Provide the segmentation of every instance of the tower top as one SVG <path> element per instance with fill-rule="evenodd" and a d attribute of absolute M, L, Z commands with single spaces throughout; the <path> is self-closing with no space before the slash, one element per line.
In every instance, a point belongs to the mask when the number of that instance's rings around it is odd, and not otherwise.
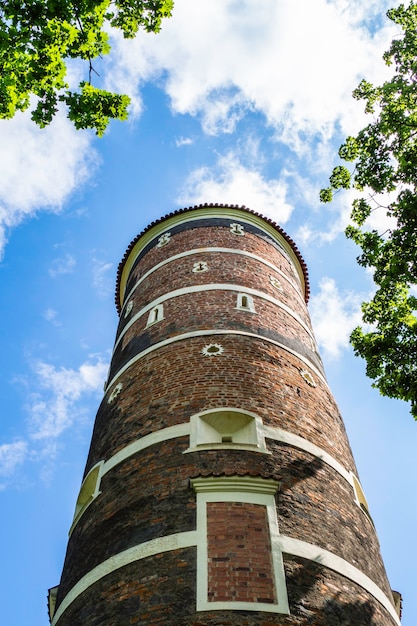
<path fill-rule="evenodd" d="M 122 260 L 119 265 L 117 274 L 115 299 L 117 311 L 121 310 L 126 290 L 127 279 L 133 265 L 147 249 L 151 241 L 156 237 L 163 234 L 167 229 L 173 230 L 188 221 L 195 227 L 199 226 L 199 220 L 242 220 L 254 228 L 258 227 L 288 254 L 294 263 L 299 275 L 303 290 L 305 301 L 308 302 L 310 289 L 307 266 L 293 239 L 277 224 L 272 220 L 244 206 L 216 203 L 206 203 L 174 211 L 151 223 L 131 241 Z M 189 220 L 183 220 L 186 213 L 190 214 Z"/>

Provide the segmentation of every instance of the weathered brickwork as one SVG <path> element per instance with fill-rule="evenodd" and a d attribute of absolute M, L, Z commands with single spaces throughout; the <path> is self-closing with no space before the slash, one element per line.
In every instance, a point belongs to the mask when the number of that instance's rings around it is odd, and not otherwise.
<path fill-rule="evenodd" d="M 117 381 L 123 384 L 122 391 L 110 405 L 106 402 L 113 387 L 109 388 L 98 413 L 87 470 L 102 459 L 107 459 L 125 446 L 138 438 L 160 429 L 189 421 L 190 416 L 204 410 L 223 406 L 238 407 L 258 414 L 266 425 L 276 426 L 308 439 L 334 456 L 349 470 L 356 471 L 339 412 L 326 384 L 312 371 L 317 387 L 311 387 L 300 374 L 300 369 L 309 369 L 299 359 L 282 349 L 259 338 L 225 335 L 211 335 L 192 338 L 159 348 L 134 363 Z M 204 346 L 214 342 L 221 344 L 225 351 L 219 357 L 204 357 L 201 352 Z M 114 428 L 118 435 L 114 438 Z"/>
<path fill-rule="evenodd" d="M 96 418 L 84 476 L 97 464 L 104 462 L 95 494 L 72 528 L 57 598 L 57 609 L 72 598 L 54 626 L 307 626 L 393 626 L 397 622 L 369 590 L 338 570 L 293 554 L 283 552 L 283 582 L 276 582 L 272 546 L 278 539 L 274 532 L 299 544 L 312 546 L 319 562 L 324 553 L 364 574 L 388 598 L 392 598 L 372 521 L 357 504 L 349 472 L 358 475 L 340 413 L 327 385 L 304 299 L 305 268 L 296 253 L 291 254 L 284 239 L 261 220 L 243 211 L 229 209 L 227 218 L 214 217 L 198 209 L 194 223 L 186 212 L 183 219 L 147 231 L 143 250 L 123 262 L 132 268 L 129 276 L 120 273 L 118 288 L 124 298 L 107 387 Z M 192 417 L 210 410 L 233 410 L 257 418 L 257 432 L 265 437 L 265 449 L 250 440 L 239 445 L 226 436 L 221 443 L 199 445 L 198 432 L 208 426 Z M 229 477 L 260 490 L 269 480 L 279 488 L 268 500 L 254 500 L 249 489 L 247 498 L 222 497 L 222 489 L 203 505 L 191 484 L 197 478 L 212 489 Z M 162 298 L 163 318 L 148 326 L 149 309 L 134 320 L 136 315 Z M 290 614 L 260 611 L 256 604 L 268 604 L 273 612 L 287 594 Z M 300 437 L 304 446 L 281 442 L 282 431 Z M 238 292 L 252 296 L 246 310 L 238 307 Z M 311 444 L 326 452 L 342 470 L 325 461 Z M 201 536 L 201 506 L 205 507 L 207 535 Z M 236 602 L 250 602 L 255 610 L 233 610 Z M 207 575 L 207 590 L 197 586 L 202 568 Z M 232 234 L 230 223 L 241 224 L 244 235 Z M 214 610 L 209 605 L 229 601 L 229 609 Z M 274 265 L 277 269 L 241 253 L 246 251 Z M 203 563 L 199 547 L 206 544 L 209 557 Z M 193 272 L 197 263 L 207 263 L 206 271 Z M 238 253 L 206 250 L 213 247 L 232 249 Z M 176 547 L 180 537 L 188 537 L 186 547 Z M 275 508 L 276 522 L 271 527 L 269 516 Z M 144 546 L 156 546 L 157 554 L 147 552 Z M 195 608 L 204 595 L 205 610 Z M 142 449 L 126 448 L 140 441 Z M 218 345 L 219 353 L 206 350 Z"/>
<path fill-rule="evenodd" d="M 254 504 L 238 502 L 213 502 L 207 504 L 208 578 L 208 597 L 210 601 L 234 601 L 272 603 L 276 602 L 271 556 L 271 546 L 266 507 Z"/>

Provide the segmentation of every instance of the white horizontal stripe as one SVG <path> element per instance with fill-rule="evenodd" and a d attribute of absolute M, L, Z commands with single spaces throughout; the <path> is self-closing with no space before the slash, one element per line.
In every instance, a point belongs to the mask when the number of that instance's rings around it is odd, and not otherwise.
<path fill-rule="evenodd" d="M 254 259 L 262 263 L 278 273 L 295 289 L 297 294 L 302 298 L 298 285 L 291 280 L 284 272 L 270 262 L 257 255 L 243 250 L 218 247 L 206 247 L 189 250 L 172 256 L 164 260 L 157 264 L 145 273 L 137 282 L 125 298 L 125 302 L 122 311 L 136 289 L 148 276 L 165 265 L 173 261 L 193 255 L 204 253 L 221 253 L 236 254 Z"/>
<path fill-rule="evenodd" d="M 264 433 L 265 437 L 294 446 L 311 454 L 320 459 L 334 469 L 353 487 L 353 481 L 350 472 L 345 469 L 337 460 L 321 448 L 302 437 L 280 428 L 264 425 Z"/>
<path fill-rule="evenodd" d="M 249 295 L 256 296 L 269 302 L 277 306 L 283 310 L 299 323 L 314 342 L 314 337 L 312 332 L 305 322 L 293 311 L 287 305 L 263 292 L 240 285 L 236 285 L 227 283 L 196 285 L 184 288 L 177 289 L 167 293 L 155 299 L 139 311 L 125 326 L 119 336 L 114 347 L 113 354 L 121 340 L 130 327 L 141 317 L 152 309 L 170 299 L 184 295 L 209 291 L 233 291 L 239 293 L 245 293 Z"/>
<path fill-rule="evenodd" d="M 94 568 L 78 581 L 65 597 L 59 606 L 52 621 L 52 626 L 56 624 L 65 611 L 77 597 L 105 576 L 124 566 L 136 561 L 161 553 L 182 548 L 197 546 L 198 536 L 197 531 L 188 531 L 157 538 L 128 549 L 111 557 Z M 360 586 L 373 596 L 389 613 L 395 622 L 400 626 L 400 621 L 392 603 L 382 590 L 367 576 L 357 568 L 344 559 L 318 546 L 283 535 L 278 535 L 274 538 L 283 553 L 313 561 L 340 574 Z M 230 608 L 234 608 L 232 602 Z"/>
<path fill-rule="evenodd" d="M 213 207 L 202 207 L 197 210 L 168 217 L 158 224 L 148 230 L 138 240 L 128 254 L 123 266 L 122 274 L 120 278 L 120 294 L 121 304 L 124 300 L 124 293 L 128 277 L 133 266 L 137 258 L 145 247 L 160 235 L 168 231 L 178 225 L 198 220 L 215 218 L 228 219 L 254 225 L 262 231 L 268 234 L 279 246 L 290 259 L 302 285 L 305 286 L 305 277 L 298 258 L 293 248 L 280 233 L 260 216 L 229 207 Z M 210 227 L 209 223 L 206 227 Z"/>
<path fill-rule="evenodd" d="M 121 450 L 104 463 L 101 474 L 101 476 L 109 471 L 129 457 L 150 446 L 178 437 L 189 435 L 190 431 L 190 422 L 187 423 L 179 424 L 156 431 L 141 438 L 133 442 Z"/>
<path fill-rule="evenodd" d="M 140 544 L 114 555 L 91 570 L 76 583 L 62 601 L 57 610 L 52 621 L 52 626 L 56 624 L 64 612 L 78 596 L 105 576 L 131 563 L 154 555 L 173 550 L 195 546 L 197 541 L 197 535 L 196 531 L 190 531 L 157 538 Z"/>
<path fill-rule="evenodd" d="M 190 434 L 190 422 L 186 422 L 159 430 L 149 434 L 133 442 L 122 449 L 103 463 L 100 474 L 100 477 L 131 456 L 148 447 L 174 438 L 186 436 Z M 353 482 L 351 473 L 344 468 L 336 459 L 318 446 L 303 438 L 290 432 L 280 428 L 262 425 L 263 434 L 266 438 L 285 443 L 307 452 L 320 459 L 336 471 L 353 487 Z M 227 411 L 227 406 L 222 408 Z"/>
<path fill-rule="evenodd" d="M 314 371 L 323 383 L 327 385 L 327 382 L 321 373 L 310 361 L 300 354 L 279 342 L 264 336 L 252 333 L 242 331 L 213 329 L 211 330 L 204 330 L 186 333 L 172 337 L 147 348 L 135 356 L 130 360 L 119 370 L 106 387 L 106 393 L 119 377 L 134 363 L 148 354 L 158 349 L 176 342 L 185 340 L 191 338 L 209 336 L 214 335 L 219 336 L 223 335 L 242 336 L 252 337 L 272 344 L 277 346 L 294 355 L 307 366 Z"/>
<path fill-rule="evenodd" d="M 372 595 L 390 614 L 396 623 L 400 626 L 400 621 L 398 616 L 392 603 L 382 590 L 367 576 L 360 570 L 344 559 L 327 550 L 312 544 L 296 539 L 287 536 L 279 535 L 278 539 L 282 552 L 310 560 L 330 569 L 342 575 L 360 586 Z"/>

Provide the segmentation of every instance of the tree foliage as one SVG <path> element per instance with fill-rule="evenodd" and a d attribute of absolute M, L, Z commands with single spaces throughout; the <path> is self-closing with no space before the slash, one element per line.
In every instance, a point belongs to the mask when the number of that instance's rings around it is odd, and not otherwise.
<path fill-rule="evenodd" d="M 0 118 L 12 118 L 16 112 L 28 109 L 35 95 L 35 107 L 32 112 L 32 119 L 41 127 L 48 125 L 57 111 L 60 101 L 68 106 L 68 116 L 77 128 L 95 128 L 97 135 L 102 135 L 110 118 L 126 119 L 129 96 L 112 93 L 91 85 L 94 59 L 109 53 L 110 47 L 108 30 L 110 26 L 120 29 L 126 38 L 134 38 L 140 28 L 148 32 L 159 32 L 163 18 L 171 15 L 174 0 L 0 0 Z M 82 81 L 76 91 L 71 91 L 66 79 L 68 59 L 83 59 L 88 65 L 89 81 Z"/>
<path fill-rule="evenodd" d="M 362 193 L 353 202 L 350 222 L 345 235 L 361 247 L 361 253 L 357 260 L 360 265 L 372 269 L 377 291 L 371 300 L 362 304 L 362 316 L 365 327 L 356 327 L 350 336 L 355 353 L 366 359 L 368 376 L 374 380 L 373 384 L 383 395 L 411 402 L 411 412 L 417 420 L 417 299 L 415 295 L 417 283 L 417 7 L 413 0 L 408 7 L 403 5 L 388 11 L 387 16 L 401 28 L 401 34 L 394 38 L 389 49 L 384 55 L 385 62 L 394 69 L 393 76 L 380 87 L 363 80 L 353 94 L 356 99 L 365 101 L 365 112 L 372 116 L 372 121 L 354 137 L 348 137 L 338 152 L 343 161 L 355 163 L 353 169 L 344 165 L 335 167 L 330 178 L 330 187 L 321 191 L 321 201 L 331 201 L 335 190 L 352 188 Z M 384 211 L 393 219 L 394 227 L 383 233 L 367 228 L 367 220 L 374 210 Z M 388 193 L 395 199 L 383 206 Z"/>

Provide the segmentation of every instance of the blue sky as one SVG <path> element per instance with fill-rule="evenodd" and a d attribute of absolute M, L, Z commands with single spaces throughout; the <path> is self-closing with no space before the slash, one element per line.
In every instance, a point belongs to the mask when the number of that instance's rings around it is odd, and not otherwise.
<path fill-rule="evenodd" d="M 383 15 L 392 2 L 384 0 L 219 0 L 176 0 L 173 19 L 166 21 L 160 35 L 143 35 L 127 43 L 115 37 L 114 53 L 99 66 L 104 85 L 130 93 L 133 109 L 129 123 L 113 123 L 104 138 L 98 141 L 91 132 L 76 132 L 61 114 L 47 130 L 36 130 L 26 114 L 0 123 L 0 315 L 2 334 L 0 402 L 0 498 L 3 504 L 0 525 L 1 582 L 0 587 L 2 622 L 8 626 L 47 626 L 46 589 L 58 583 L 96 410 L 100 401 L 117 323 L 113 292 L 117 267 L 131 239 L 153 220 L 177 208 L 204 202 L 243 204 L 276 220 L 295 240 L 309 266 L 312 290 L 310 311 L 331 387 L 342 411 L 378 535 L 391 585 L 404 595 L 403 626 L 413 625 L 417 611 L 415 581 L 417 506 L 415 497 L 417 468 L 416 449 L 417 427 L 404 403 L 381 398 L 364 375 L 364 364 L 353 356 L 348 344 L 349 332 L 359 320 L 359 304 L 372 290 L 372 277 L 354 263 L 357 251 L 342 235 L 349 211 L 349 194 L 324 207 L 318 203 L 319 188 L 325 185 L 344 136 L 364 126 L 363 106 L 349 96 L 362 76 L 380 83 L 388 74 L 380 58 L 396 31 Z M 386 230 L 384 216 L 374 214 L 372 226 Z M 71 66 L 71 80 L 76 80 L 83 68 Z"/>

